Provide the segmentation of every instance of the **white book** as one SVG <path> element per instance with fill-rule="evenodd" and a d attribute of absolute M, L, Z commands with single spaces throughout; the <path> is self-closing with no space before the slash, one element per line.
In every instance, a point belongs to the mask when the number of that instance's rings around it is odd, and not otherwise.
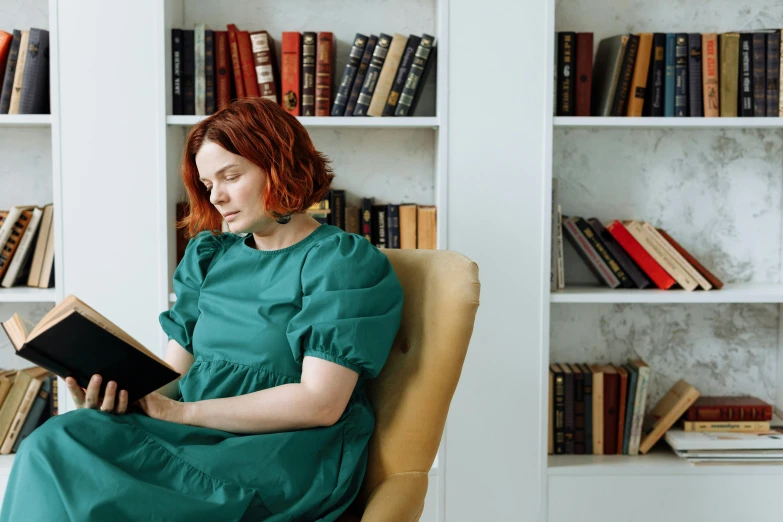
<path fill-rule="evenodd" d="M 11 235 L 13 228 L 20 216 L 23 210 L 35 208 L 34 206 L 13 206 L 8 212 L 7 216 L 0 228 L 0 251 L 5 245 L 5 244 Z"/>
<path fill-rule="evenodd" d="M 11 260 L 8 268 L 0 286 L 4 288 L 11 288 L 17 280 L 22 269 L 29 258 L 32 251 L 33 241 L 40 224 L 43 213 L 43 209 L 39 208 L 34 208 L 29 223 L 24 233 L 19 241 L 19 245 Z"/>
<path fill-rule="evenodd" d="M 206 86 L 205 63 L 205 23 L 195 24 L 194 33 L 194 82 L 195 104 L 195 115 L 206 115 Z"/>
<path fill-rule="evenodd" d="M 761 434 L 730 432 L 686 432 L 680 428 L 672 428 L 665 433 L 665 440 L 674 450 L 683 451 L 704 450 L 743 450 L 766 449 L 783 449 L 783 430 L 772 430 L 768 433 Z"/>

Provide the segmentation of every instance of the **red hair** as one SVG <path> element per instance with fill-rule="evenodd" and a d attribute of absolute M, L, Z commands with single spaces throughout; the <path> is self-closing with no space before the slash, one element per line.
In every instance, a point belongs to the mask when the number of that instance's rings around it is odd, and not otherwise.
<path fill-rule="evenodd" d="M 201 181 L 194 157 L 206 141 L 214 142 L 227 151 L 245 158 L 267 173 L 267 182 L 263 197 L 263 203 L 267 212 L 275 218 L 305 211 L 310 206 L 324 198 L 334 176 L 327 157 L 315 149 L 307 132 L 297 118 L 272 101 L 258 97 L 238 99 L 200 122 L 191 129 L 185 143 L 181 172 L 188 198 L 189 212 L 178 224 L 178 228 L 186 228 L 191 237 L 204 230 L 209 230 L 216 234 L 221 230 L 222 216 L 209 200 L 209 194 Z"/>

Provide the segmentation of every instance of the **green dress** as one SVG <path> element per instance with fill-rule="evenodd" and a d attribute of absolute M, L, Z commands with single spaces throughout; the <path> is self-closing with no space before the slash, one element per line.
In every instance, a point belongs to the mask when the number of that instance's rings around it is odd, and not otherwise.
<path fill-rule="evenodd" d="M 242 395 L 301 380 L 303 356 L 318 357 L 355 370 L 361 376 L 342 417 L 333 426 L 263 434 L 239 434 L 157 420 L 138 413 L 115 415 L 87 409 L 72 411 L 49 419 L 20 444 L 4 499 L 0 520 L 157 521 L 334 521 L 356 497 L 366 469 L 368 441 L 374 428 L 374 417 L 365 392 L 365 381 L 376 376 L 383 366 L 400 323 L 403 297 L 401 286 L 386 256 L 362 237 L 323 224 L 305 239 L 283 250 L 261 251 L 248 246 L 247 239 L 233 234 L 213 236 L 205 231 L 191 240 L 173 278 L 177 302 L 158 318 L 165 333 L 194 355 L 195 363 L 178 384 L 183 402 Z"/>

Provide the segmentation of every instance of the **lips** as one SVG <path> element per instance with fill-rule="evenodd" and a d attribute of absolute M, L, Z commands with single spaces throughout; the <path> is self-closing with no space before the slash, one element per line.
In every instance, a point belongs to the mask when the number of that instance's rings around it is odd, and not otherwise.
<path fill-rule="evenodd" d="M 238 213 L 238 211 L 234 212 L 231 212 L 223 215 L 224 219 L 229 220 L 234 218 Z"/>

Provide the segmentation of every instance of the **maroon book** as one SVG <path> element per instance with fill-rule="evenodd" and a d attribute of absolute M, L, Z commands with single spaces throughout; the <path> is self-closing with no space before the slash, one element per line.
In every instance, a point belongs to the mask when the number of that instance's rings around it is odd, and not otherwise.
<path fill-rule="evenodd" d="M 685 414 L 685 420 L 692 421 L 710 422 L 717 421 L 772 421 L 772 406 L 756 397 L 748 396 L 700 396 L 688 409 Z"/>
<path fill-rule="evenodd" d="M 575 100 L 575 116 L 590 116 L 591 104 L 592 77 L 593 59 L 593 33 L 589 32 L 583 32 L 581 33 L 576 33 L 576 65 Z"/>

